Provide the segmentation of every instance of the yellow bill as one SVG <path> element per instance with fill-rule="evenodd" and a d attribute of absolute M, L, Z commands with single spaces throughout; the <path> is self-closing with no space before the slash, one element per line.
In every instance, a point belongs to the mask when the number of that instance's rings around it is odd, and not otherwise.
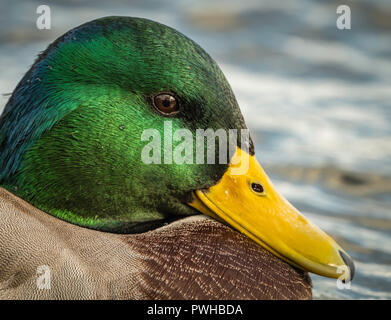
<path fill-rule="evenodd" d="M 348 280 L 353 279 L 354 265 L 352 260 L 346 252 L 328 235 L 309 221 L 282 196 L 277 192 L 255 157 L 237 148 L 236 152 L 232 159 L 228 169 L 218 184 L 207 190 L 195 190 L 193 201 L 189 204 L 201 212 L 226 223 L 244 234 L 277 256 L 294 266 L 323 276 Z"/>

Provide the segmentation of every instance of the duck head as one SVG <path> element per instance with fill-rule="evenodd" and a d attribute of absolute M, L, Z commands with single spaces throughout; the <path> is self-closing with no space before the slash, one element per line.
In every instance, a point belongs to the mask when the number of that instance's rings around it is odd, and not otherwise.
<path fill-rule="evenodd" d="M 203 213 L 223 222 L 243 233 L 268 250 L 296 267 L 330 277 L 351 278 L 354 270 L 352 261 L 346 252 L 331 238 L 305 218 L 277 192 L 255 157 L 251 138 L 246 134 L 246 126 L 233 92 L 218 66 L 200 46 L 174 29 L 146 19 L 122 17 L 109 17 L 92 21 L 70 31 L 54 42 L 42 53 L 14 91 L 0 120 L 0 181 L 1 185 L 43 211 L 73 224 L 102 231 L 121 233 L 137 233 L 147 231 L 186 216 Z M 221 144 L 204 145 L 194 153 L 180 147 L 187 136 L 192 146 L 197 146 L 197 133 L 198 129 L 228 132 L 233 136 L 234 146 L 223 150 Z M 166 154 L 172 150 L 186 156 L 181 164 Z M 157 161 L 144 160 L 157 151 Z M 154 140 L 156 149 L 144 149 Z M 215 151 L 212 160 L 207 156 L 210 150 Z"/>

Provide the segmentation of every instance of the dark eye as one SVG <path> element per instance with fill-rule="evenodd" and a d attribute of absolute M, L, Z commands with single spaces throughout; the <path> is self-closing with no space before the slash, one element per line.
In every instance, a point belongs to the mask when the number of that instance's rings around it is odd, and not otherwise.
<path fill-rule="evenodd" d="M 155 95 L 153 99 L 153 103 L 158 112 L 162 113 L 164 115 L 171 115 L 175 114 L 179 112 L 179 104 L 176 97 L 173 95 L 169 93 L 160 93 L 156 95 Z"/>

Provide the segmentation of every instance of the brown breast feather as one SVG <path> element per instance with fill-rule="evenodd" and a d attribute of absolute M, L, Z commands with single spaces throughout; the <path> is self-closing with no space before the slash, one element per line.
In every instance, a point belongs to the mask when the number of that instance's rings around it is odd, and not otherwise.
<path fill-rule="evenodd" d="M 251 240 L 226 226 L 203 216 L 190 217 L 147 233 L 135 235 L 120 235 L 101 232 L 79 227 L 57 219 L 37 209 L 0 187 L 0 298 L 5 299 L 311 299 L 311 282 L 307 273 L 297 270 L 259 246 Z M 50 268 L 51 276 L 50 289 L 38 289 L 37 284 L 37 268 L 43 264 Z"/>

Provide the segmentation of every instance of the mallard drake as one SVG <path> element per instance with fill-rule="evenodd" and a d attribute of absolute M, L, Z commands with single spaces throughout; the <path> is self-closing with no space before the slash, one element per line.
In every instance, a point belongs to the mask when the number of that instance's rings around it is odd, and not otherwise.
<path fill-rule="evenodd" d="M 253 144 L 234 95 L 222 72 L 214 61 L 199 45 L 172 28 L 146 19 L 125 17 L 106 17 L 89 22 L 69 31 L 54 42 L 40 55 L 13 92 L 0 119 L 0 298 L 113 299 L 306 299 L 311 298 L 311 282 L 307 272 L 345 280 L 352 278 L 354 270 L 352 259 L 336 242 L 304 217 L 277 192 L 255 157 Z M 173 130 L 185 129 L 194 140 L 198 129 L 231 130 L 236 136 L 234 148 L 222 153 L 228 161 L 204 161 L 213 149 L 217 156 L 223 148 L 219 143 L 203 148 L 199 161 L 193 153 L 179 164 L 166 155 L 166 142 L 177 148 L 183 140 L 166 136 L 156 150 L 160 156 L 150 163 L 141 158 L 147 143 L 142 136 L 147 128 L 158 135 L 163 134 L 168 123 Z M 51 289 L 36 284 L 42 265 L 49 270 Z M 147 156 L 155 150 L 148 149 Z"/>

